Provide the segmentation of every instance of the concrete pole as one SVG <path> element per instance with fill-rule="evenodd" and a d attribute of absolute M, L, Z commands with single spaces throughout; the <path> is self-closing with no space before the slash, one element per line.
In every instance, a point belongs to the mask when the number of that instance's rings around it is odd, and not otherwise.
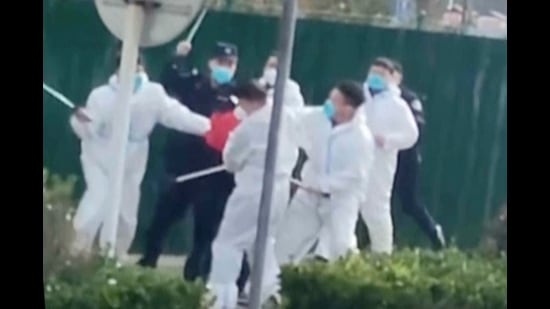
<path fill-rule="evenodd" d="M 292 59 L 292 54 L 296 22 L 297 8 L 296 0 L 284 0 L 283 14 L 280 23 L 278 49 L 280 53 L 278 61 L 277 76 L 275 87 L 274 100 L 268 137 L 267 153 L 265 165 L 265 168 L 258 220 L 258 226 L 254 250 L 254 254 L 252 258 L 253 265 L 251 276 L 251 280 L 250 309 L 260 309 L 261 303 L 261 294 L 265 257 L 266 245 L 269 233 L 268 228 L 273 191 L 274 177 L 274 173 L 278 148 L 278 136 L 281 119 L 285 86 L 289 76 Z"/>

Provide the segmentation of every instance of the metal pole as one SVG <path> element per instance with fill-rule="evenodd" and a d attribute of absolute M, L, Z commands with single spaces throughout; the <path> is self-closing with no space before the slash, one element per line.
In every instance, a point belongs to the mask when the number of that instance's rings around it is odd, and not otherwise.
<path fill-rule="evenodd" d="M 461 30 L 461 34 L 466 34 L 469 21 L 469 16 L 468 12 L 469 8 L 469 2 L 468 0 L 464 0 L 463 2 L 462 21 Z"/>
<path fill-rule="evenodd" d="M 135 75 L 138 56 L 138 50 L 145 14 L 143 6 L 139 5 L 132 1 L 128 3 L 125 19 L 125 33 L 123 41 L 120 67 L 118 76 L 119 80 L 118 98 L 113 120 L 113 134 L 110 146 L 110 150 L 113 156 L 112 165 L 110 169 L 110 189 L 109 200 L 107 204 L 108 208 L 104 211 L 106 215 L 103 227 L 105 236 L 109 245 L 108 257 L 114 257 L 116 253 L 116 242 L 120 210 L 125 167 L 126 152 L 129 132 L 130 114 L 130 100 L 132 93 L 132 82 Z"/>
<path fill-rule="evenodd" d="M 265 164 L 265 168 L 257 227 L 257 233 L 255 242 L 251 280 L 250 309 L 259 309 L 261 305 L 261 293 L 265 258 L 266 244 L 269 232 L 268 228 L 273 191 L 274 173 L 278 148 L 278 135 L 283 105 L 283 97 L 286 82 L 288 78 L 292 59 L 292 52 L 293 48 L 297 9 L 296 0 L 284 0 L 283 13 L 279 28 L 279 36 L 278 49 L 280 52 L 277 71 L 278 71 L 275 87 L 274 100 L 268 137 L 267 152 Z"/>

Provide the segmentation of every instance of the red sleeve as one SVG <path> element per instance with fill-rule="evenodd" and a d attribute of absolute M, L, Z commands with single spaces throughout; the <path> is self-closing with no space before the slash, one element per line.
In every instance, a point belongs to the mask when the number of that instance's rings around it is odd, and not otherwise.
<path fill-rule="evenodd" d="M 206 133 L 204 137 L 207 144 L 211 147 L 221 152 L 226 144 L 228 137 L 231 131 L 239 124 L 239 120 L 234 115 L 233 111 L 222 113 L 213 113 L 210 118 L 211 124 L 211 130 Z"/>

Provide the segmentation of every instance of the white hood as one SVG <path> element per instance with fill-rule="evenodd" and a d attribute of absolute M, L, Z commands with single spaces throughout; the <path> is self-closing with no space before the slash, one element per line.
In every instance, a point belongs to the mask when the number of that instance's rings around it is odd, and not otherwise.
<path fill-rule="evenodd" d="M 399 85 L 392 83 L 388 85 L 388 91 L 398 96 L 401 96 L 401 90 L 399 86 Z"/>
<path fill-rule="evenodd" d="M 109 80 L 108 84 L 115 90 L 117 90 L 119 85 L 118 74 L 113 74 L 109 79 Z M 141 80 L 141 84 L 138 90 L 141 89 L 142 89 L 143 85 L 149 82 L 149 78 L 147 74 L 144 72 L 140 72 L 136 74 Z"/>

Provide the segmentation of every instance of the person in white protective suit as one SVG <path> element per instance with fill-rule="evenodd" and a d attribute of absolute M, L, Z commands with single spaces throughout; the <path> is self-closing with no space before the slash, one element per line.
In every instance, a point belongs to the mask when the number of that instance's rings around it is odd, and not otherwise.
<path fill-rule="evenodd" d="M 276 52 L 273 52 L 268 58 L 264 66 L 262 75 L 258 80 L 258 84 L 265 88 L 267 91 L 267 103 L 272 104 L 274 100 L 274 89 L 277 76 L 277 70 L 278 60 Z M 284 109 L 290 112 L 298 111 L 305 105 L 299 84 L 295 81 L 289 78 L 286 83 L 283 101 L 283 105 Z M 246 113 L 238 105 L 234 111 L 239 119 L 246 117 Z"/>
<path fill-rule="evenodd" d="M 131 114 L 122 197 L 117 233 L 116 250 L 117 256 L 122 256 L 127 253 L 135 234 L 141 183 L 145 172 L 149 148 L 149 136 L 157 123 L 190 134 L 202 135 L 210 129 L 210 123 L 208 119 L 192 112 L 167 95 L 161 85 L 150 81 L 139 60 L 138 70 L 134 82 L 134 92 L 131 98 Z M 111 161 L 113 156 L 110 149 L 114 119 L 113 114 L 118 97 L 118 77 L 115 73 L 110 79 L 109 83 L 94 89 L 89 96 L 85 108 L 77 109 L 69 121 L 74 131 L 81 141 L 81 162 L 87 188 L 79 204 L 73 223 L 76 234 L 74 249 L 80 252 L 90 250 L 101 225 L 110 220 L 105 220 L 108 213 L 107 197 L 109 190 Z M 113 227 L 102 225 L 100 239 L 100 247 L 107 250 L 108 229 Z"/>
<path fill-rule="evenodd" d="M 217 236 L 212 247 L 213 256 L 211 272 L 208 285 L 216 297 L 214 308 L 235 309 L 239 297 L 235 282 L 240 272 L 242 255 L 246 253 L 249 258 L 249 262 L 253 263 L 252 252 L 257 230 L 257 221 L 259 212 L 268 136 L 272 107 L 268 102 L 265 90 L 257 82 L 250 82 L 240 87 L 235 93 L 239 100 L 238 106 L 248 114 L 230 135 L 223 151 L 223 161 L 227 170 L 235 174 L 236 186 L 228 199 L 223 219 Z M 292 139 L 292 124 L 291 115 L 283 110 L 281 127 L 279 133 L 279 147 L 277 155 L 271 212 L 269 222 L 264 274 L 261 300 L 263 304 L 271 298 L 277 299 L 278 291 L 280 287 L 278 277 L 280 270 L 274 254 L 274 234 L 288 201 L 289 185 L 292 169 L 296 161 L 295 153 L 291 150 L 294 146 Z"/>
<path fill-rule="evenodd" d="M 364 188 L 373 159 L 374 143 L 360 108 L 364 100 L 364 95 L 361 86 L 354 82 L 345 81 L 335 86 L 323 107 L 306 107 L 307 111 L 298 117 L 303 135 L 301 143 L 308 157 L 303 169 L 302 185 L 292 200 L 280 227 L 276 244 L 277 259 L 281 264 L 298 263 L 311 253 L 316 257 L 331 261 L 338 258 L 357 247 L 355 235 L 355 229 L 360 202 L 364 199 Z"/>
<path fill-rule="evenodd" d="M 268 58 L 264 66 L 263 73 L 259 81 L 263 85 L 268 89 L 268 100 L 273 101 L 274 93 L 275 82 L 277 77 L 277 67 L 278 63 L 277 52 L 273 52 Z M 304 100 L 300 88 L 299 84 L 295 81 L 289 78 L 286 82 L 284 95 L 283 102 L 285 109 L 298 109 L 304 107 Z"/>
<path fill-rule="evenodd" d="M 286 113 L 295 114 L 300 113 L 305 105 L 299 84 L 295 81 L 289 78 L 286 82 L 283 100 L 283 108 Z M 264 66 L 263 72 L 262 76 L 258 79 L 258 84 L 264 87 L 267 91 L 267 104 L 273 104 L 274 98 L 274 89 L 277 76 L 277 68 L 278 62 L 277 53 L 273 52 L 268 58 Z M 235 113 L 241 118 L 246 117 L 246 113 L 243 112 L 241 108 L 237 106 Z M 296 157 L 298 157 L 298 144 L 292 152 L 296 152 Z M 291 117 L 290 119 L 295 119 Z"/>
<path fill-rule="evenodd" d="M 285 89 L 283 101 L 283 105 L 286 111 L 293 113 L 300 111 L 305 105 L 304 98 L 303 98 L 299 84 L 295 81 L 289 78 L 285 84 Z M 268 89 L 268 100 L 273 101 L 274 99 L 274 89 L 277 76 L 278 55 L 277 51 L 273 51 L 264 64 L 263 73 L 258 81 Z M 297 146 L 295 151 L 299 154 L 295 167 L 293 171 L 293 176 L 299 175 L 304 157 L 303 150 L 301 153 Z M 291 183 L 291 197 L 296 189 L 295 185 Z"/>
<path fill-rule="evenodd" d="M 398 151 L 412 147 L 416 143 L 419 133 L 412 113 L 407 104 L 400 96 L 400 90 L 393 82 L 392 74 L 394 70 L 392 61 L 385 58 L 377 58 L 371 65 L 364 87 L 365 94 L 367 98 L 364 108 L 368 121 L 368 125 L 374 137 L 376 145 L 374 155 L 374 160 L 366 190 L 366 198 L 360 209 L 361 216 L 367 227 L 371 244 L 371 251 L 378 253 L 391 253 L 393 248 L 393 226 L 390 207 L 392 190 L 397 164 Z"/>
<path fill-rule="evenodd" d="M 263 74 L 258 80 L 259 85 L 263 86 L 267 91 L 267 104 L 273 104 L 274 98 L 274 89 L 277 76 L 277 70 L 278 60 L 276 52 L 272 52 L 266 61 L 263 70 Z M 286 113 L 295 113 L 300 111 L 305 105 L 299 84 L 290 78 L 286 81 L 283 102 L 283 108 Z M 239 295 L 239 304 L 246 305 L 248 296 L 245 290 Z M 298 145 L 296 143 L 293 148 L 288 148 L 288 152 L 294 152 L 296 157 L 296 162 L 298 161 L 299 155 Z M 241 107 L 237 106 L 235 112 L 241 119 L 247 116 Z M 244 278 L 248 283 L 248 270 L 247 274 Z M 245 289 L 249 291 L 249 286 Z M 292 117 L 288 119 L 293 119 Z M 290 198 L 290 193 L 288 197 Z"/>

